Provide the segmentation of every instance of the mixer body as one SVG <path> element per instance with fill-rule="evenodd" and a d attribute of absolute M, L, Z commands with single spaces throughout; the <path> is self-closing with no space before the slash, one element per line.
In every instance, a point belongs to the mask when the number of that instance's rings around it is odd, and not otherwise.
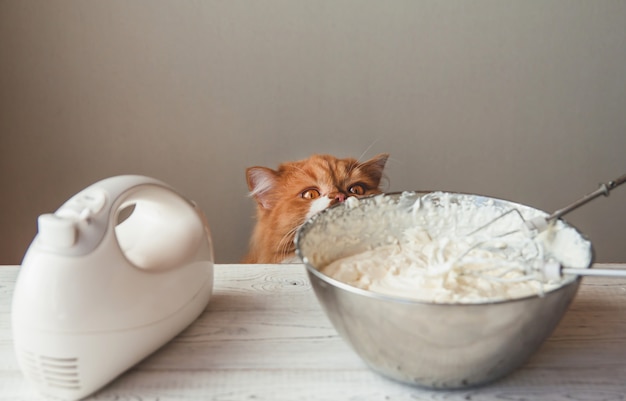
<path fill-rule="evenodd" d="M 21 369 L 26 377 L 42 394 L 68 400 L 81 399 L 93 393 L 169 341 L 187 327 L 203 312 L 212 294 L 214 260 L 210 232 L 203 213 L 191 202 L 160 181 L 141 176 L 117 176 L 98 182 L 75 195 L 54 213 L 40 216 L 37 235 L 25 255 L 16 285 L 12 307 L 12 321 L 15 351 Z"/>

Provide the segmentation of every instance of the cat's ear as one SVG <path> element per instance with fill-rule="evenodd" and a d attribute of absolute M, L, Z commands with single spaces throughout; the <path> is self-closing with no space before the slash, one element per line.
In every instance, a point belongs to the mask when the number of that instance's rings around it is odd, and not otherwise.
<path fill-rule="evenodd" d="M 371 159 L 361 164 L 361 167 L 366 169 L 369 175 L 375 180 L 378 185 L 382 177 L 384 168 L 388 158 L 390 154 L 382 153 L 375 156 Z"/>
<path fill-rule="evenodd" d="M 264 167 L 251 167 L 246 169 L 246 175 L 248 187 L 250 192 L 250 196 L 254 197 L 258 204 L 265 209 L 270 209 L 272 205 L 271 193 L 277 182 L 277 172 L 271 169 Z"/>

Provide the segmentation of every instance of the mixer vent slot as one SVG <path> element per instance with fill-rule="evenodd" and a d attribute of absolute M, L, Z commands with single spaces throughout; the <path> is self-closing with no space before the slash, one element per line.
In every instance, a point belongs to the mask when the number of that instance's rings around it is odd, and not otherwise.
<path fill-rule="evenodd" d="M 64 358 L 45 356 L 22 350 L 21 353 L 24 372 L 26 376 L 40 385 L 67 390 L 80 390 L 80 381 L 78 369 L 79 365 L 78 358 Z"/>

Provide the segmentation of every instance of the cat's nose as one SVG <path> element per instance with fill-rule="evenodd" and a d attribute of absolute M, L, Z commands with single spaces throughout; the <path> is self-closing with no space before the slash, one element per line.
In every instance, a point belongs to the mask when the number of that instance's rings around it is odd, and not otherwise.
<path fill-rule="evenodd" d="M 346 197 L 346 195 L 340 192 L 334 195 L 334 201 L 336 202 L 340 202 L 340 203 L 345 201 Z"/>

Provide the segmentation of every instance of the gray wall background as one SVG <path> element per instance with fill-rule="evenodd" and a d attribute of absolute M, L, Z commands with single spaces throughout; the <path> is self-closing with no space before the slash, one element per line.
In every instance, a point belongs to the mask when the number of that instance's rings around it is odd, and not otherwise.
<path fill-rule="evenodd" d="M 254 164 L 275 167 L 282 161 L 300 159 L 317 152 L 356 157 L 389 151 L 386 190 L 431 189 L 472 192 L 510 199 L 552 211 L 597 188 L 597 184 L 626 173 L 626 1 L 494 1 L 344 0 L 314 1 L 60 1 L 0 0 L 0 264 L 18 263 L 36 232 L 36 216 L 56 209 L 64 200 L 95 181 L 118 174 L 144 174 L 163 180 L 198 202 L 209 218 L 218 263 L 236 262 L 244 255 L 253 222 L 253 201 L 247 197 L 244 169 Z M 626 262 L 626 188 L 618 188 L 610 197 L 597 200 L 566 218 L 593 239 L 598 262 Z"/>

